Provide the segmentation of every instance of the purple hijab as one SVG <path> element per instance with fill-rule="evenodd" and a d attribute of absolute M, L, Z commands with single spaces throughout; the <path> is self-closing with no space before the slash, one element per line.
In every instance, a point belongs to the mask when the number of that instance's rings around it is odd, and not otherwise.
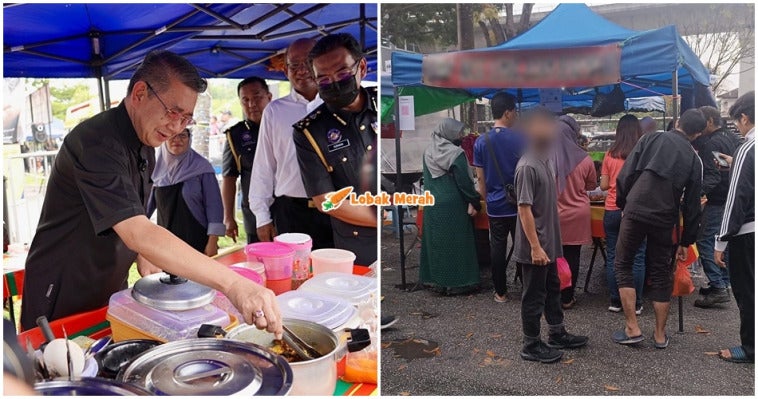
<path fill-rule="evenodd" d="M 193 177 L 208 173 L 216 173 L 209 161 L 191 148 L 181 155 L 174 155 L 169 152 L 167 147 L 168 143 L 167 141 L 158 149 L 156 157 L 156 165 L 152 176 L 155 187 L 164 187 L 169 186 L 183 182 Z"/>
<path fill-rule="evenodd" d="M 558 128 L 558 136 L 556 142 L 555 160 L 557 180 L 558 194 L 562 193 L 566 186 L 567 178 L 580 162 L 582 162 L 588 155 L 586 151 L 578 145 L 577 138 L 580 133 L 581 129 L 577 121 L 568 115 L 563 115 L 558 118 L 557 126 Z"/>

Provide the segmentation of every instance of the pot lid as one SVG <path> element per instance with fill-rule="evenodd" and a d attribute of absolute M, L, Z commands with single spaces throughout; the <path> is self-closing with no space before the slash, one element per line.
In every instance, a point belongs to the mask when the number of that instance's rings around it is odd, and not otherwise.
<path fill-rule="evenodd" d="M 335 296 L 324 295 L 319 293 L 298 289 L 298 290 L 286 292 L 277 296 L 277 300 L 283 317 L 288 318 L 310 321 L 324 326 L 333 330 L 343 325 L 353 318 L 357 312 L 356 308 L 345 300 Z"/>
<path fill-rule="evenodd" d="M 106 379 L 98 378 L 82 378 L 77 380 L 60 379 L 38 383 L 34 385 L 34 390 L 39 393 L 45 396 L 148 396 L 152 393 L 133 385 Z"/>
<path fill-rule="evenodd" d="M 286 360 L 256 345 L 223 339 L 210 339 L 206 338 L 175 341 L 153 348 L 135 359 L 119 377 L 120 381 L 133 384 L 145 389 L 153 395 L 201 395 L 222 396 L 235 394 L 250 395 L 285 395 L 290 391 L 292 383 L 292 370 Z"/>
<path fill-rule="evenodd" d="M 316 275 L 304 283 L 299 289 L 312 292 L 339 297 L 355 305 L 368 301 L 378 288 L 376 279 L 368 277 L 336 272 L 328 272 Z"/>
<path fill-rule="evenodd" d="M 135 284 L 132 291 L 132 296 L 136 301 L 153 308 L 172 311 L 179 311 L 197 308 L 211 303 L 215 296 L 215 291 L 208 287 L 185 279 L 180 277 L 163 273 L 157 273 L 139 279 Z"/>

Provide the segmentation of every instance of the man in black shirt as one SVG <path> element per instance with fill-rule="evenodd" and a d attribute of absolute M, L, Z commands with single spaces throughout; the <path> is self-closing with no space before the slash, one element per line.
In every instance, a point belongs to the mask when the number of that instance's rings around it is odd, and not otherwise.
<path fill-rule="evenodd" d="M 709 106 L 699 108 L 705 117 L 707 124 L 703 134 L 691 143 L 703 162 L 703 172 L 702 195 L 706 201 L 703 211 L 701 227 L 697 243 L 700 262 L 709 281 L 708 288 L 700 288 L 700 294 L 704 296 L 695 301 L 694 305 L 703 308 L 717 308 L 717 304 L 729 302 L 731 297 L 727 290 L 730 285 L 729 272 L 727 268 L 720 268 L 714 261 L 714 238 L 718 232 L 722 220 L 729 187 L 730 167 L 719 165 L 714 153 L 720 153 L 732 156 L 739 145 L 739 137 L 723 128 L 719 110 Z"/>
<path fill-rule="evenodd" d="M 257 77 L 250 77 L 245 79 L 238 84 L 238 95 L 245 119 L 225 131 L 227 140 L 224 148 L 223 161 L 222 201 L 224 205 L 224 223 L 227 229 L 225 234 L 235 240 L 238 234 L 238 228 L 235 216 L 235 207 L 237 191 L 237 179 L 241 176 L 241 187 L 242 197 L 241 204 L 244 226 L 248 243 L 257 242 L 256 223 L 255 217 L 249 206 L 249 197 L 251 174 L 258 138 L 259 129 L 263 111 L 272 98 L 268 85 L 265 80 Z"/>
<path fill-rule="evenodd" d="M 38 227 L 27 258 L 21 321 L 24 330 L 34 327 L 36 318 L 42 315 L 53 320 L 105 306 L 112 294 L 126 287 L 129 268 L 136 259 L 143 276 L 162 269 L 223 292 L 240 311 L 246 322 L 281 335 L 281 318 L 273 292 L 253 283 L 195 250 L 163 228 L 151 222 L 145 215 L 145 207 L 152 187 L 151 176 L 155 165 L 154 148 L 181 132 L 193 119 L 192 113 L 199 93 L 205 90 L 206 84 L 193 65 L 183 58 L 168 51 L 155 51 L 148 54 L 130 81 L 126 98 L 118 107 L 101 113 L 80 124 L 66 137 L 53 166 Z"/>
<path fill-rule="evenodd" d="M 305 118 L 295 124 L 294 139 L 298 161 L 306 192 L 320 210 L 327 194 L 351 185 L 357 193 L 369 192 L 377 194 L 376 173 L 363 173 L 364 170 L 376 171 L 375 147 L 377 124 L 377 88 L 362 88 L 359 81 L 367 75 L 367 62 L 357 41 L 350 34 L 333 34 L 320 39 L 311 51 L 309 60 L 324 103 Z M 377 211 L 376 207 L 356 206 L 344 202 L 340 207 L 327 213 L 331 216 L 335 246 L 356 253 L 356 264 L 369 265 L 377 259 Z"/>
<path fill-rule="evenodd" d="M 634 344 L 644 340 L 635 312 L 636 291 L 634 287 L 633 266 L 636 253 L 643 241 L 647 239 L 646 252 L 646 265 L 651 287 L 647 292 L 653 303 L 656 320 L 654 346 L 661 349 L 668 347 L 669 338 L 665 331 L 673 285 L 673 255 L 684 261 L 687 250 L 697 239 L 701 213 L 700 201 L 702 178 L 702 163 L 690 144 L 705 129 L 706 121 L 700 110 L 692 109 L 682 113 L 674 131 L 648 133 L 642 137 L 627 158 L 617 178 L 617 205 L 623 212 L 616 252 L 615 271 L 626 321 L 626 328 L 613 334 L 614 341 L 620 344 Z M 672 232 L 679 227 L 680 210 L 683 217 L 683 230 L 678 243 L 672 242 Z"/>

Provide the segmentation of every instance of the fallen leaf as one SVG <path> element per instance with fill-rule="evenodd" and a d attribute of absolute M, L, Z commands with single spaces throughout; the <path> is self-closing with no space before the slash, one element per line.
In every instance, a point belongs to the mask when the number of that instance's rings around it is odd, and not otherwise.
<path fill-rule="evenodd" d="M 401 396 L 409 396 L 411 395 L 410 392 L 404 391 L 403 391 L 398 394 Z"/>
<path fill-rule="evenodd" d="M 475 347 L 472 351 L 475 353 L 477 353 L 481 352 L 480 349 L 476 348 Z"/>
<path fill-rule="evenodd" d="M 715 356 L 719 355 L 719 352 L 704 352 L 705 355 L 711 356 Z"/>
<path fill-rule="evenodd" d="M 483 361 L 485 364 L 489 364 L 493 362 L 492 358 L 488 357 L 486 359 L 485 357 Z"/>
<path fill-rule="evenodd" d="M 473 332 L 469 332 L 466 336 L 466 339 L 471 339 L 469 338 L 473 337 L 474 333 Z"/>
<path fill-rule="evenodd" d="M 695 332 L 701 334 L 710 334 L 710 331 L 709 331 L 705 329 L 701 326 L 700 325 L 696 325 L 695 328 Z"/>
<path fill-rule="evenodd" d="M 621 388 L 611 385 L 605 385 L 604 387 L 606 391 L 619 391 L 620 389 Z"/>
<path fill-rule="evenodd" d="M 571 358 L 572 359 L 568 359 L 562 362 L 564 364 L 568 365 L 573 363 L 575 359 Z"/>
<path fill-rule="evenodd" d="M 421 339 L 413 339 L 413 342 L 420 344 L 427 345 L 429 344 L 429 341 Z"/>
<path fill-rule="evenodd" d="M 407 366 L 406 364 L 405 364 L 400 365 L 397 369 L 397 371 L 400 371 L 408 367 Z"/>
<path fill-rule="evenodd" d="M 555 380 L 555 384 L 556 382 L 557 384 L 562 382 L 562 376 L 558 376 Z"/>
<path fill-rule="evenodd" d="M 492 351 L 490 350 L 487 350 L 486 353 L 488 357 L 493 358 L 497 355 Z"/>
<path fill-rule="evenodd" d="M 413 312 L 411 313 L 410 314 L 410 315 L 415 316 L 420 316 L 424 314 L 421 312 Z"/>
<path fill-rule="evenodd" d="M 433 354 L 437 356 L 441 355 L 441 349 L 438 347 L 435 348 L 431 350 L 428 350 L 424 349 L 423 352 Z"/>
<path fill-rule="evenodd" d="M 389 348 L 392 344 L 392 342 L 386 342 L 388 343 L 383 343 L 381 344 L 382 348 Z"/>
<path fill-rule="evenodd" d="M 496 339 L 502 338 L 502 336 L 504 335 L 500 334 L 494 334 L 489 336 L 491 337 L 489 338 Z"/>

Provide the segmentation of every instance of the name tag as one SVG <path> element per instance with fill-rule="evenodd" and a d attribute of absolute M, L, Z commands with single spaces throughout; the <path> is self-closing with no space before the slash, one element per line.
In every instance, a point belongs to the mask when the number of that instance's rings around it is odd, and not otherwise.
<path fill-rule="evenodd" d="M 329 152 L 333 152 L 350 146 L 349 140 L 347 139 L 331 144 L 329 144 L 327 148 Z"/>

